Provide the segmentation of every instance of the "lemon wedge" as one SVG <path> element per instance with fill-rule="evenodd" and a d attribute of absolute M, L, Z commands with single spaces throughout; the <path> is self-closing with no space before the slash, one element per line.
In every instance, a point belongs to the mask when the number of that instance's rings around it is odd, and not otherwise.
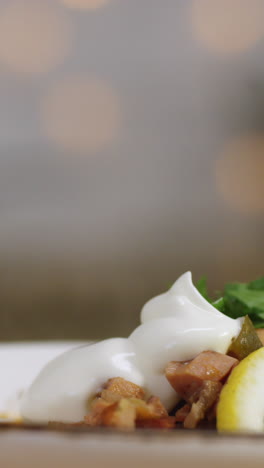
<path fill-rule="evenodd" d="M 217 409 L 217 429 L 221 432 L 264 432 L 264 346 L 250 354 L 235 367 L 221 393 Z"/>

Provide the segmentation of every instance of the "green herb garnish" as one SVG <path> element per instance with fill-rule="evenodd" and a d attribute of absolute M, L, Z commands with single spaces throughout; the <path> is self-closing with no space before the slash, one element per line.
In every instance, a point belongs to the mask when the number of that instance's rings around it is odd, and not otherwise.
<path fill-rule="evenodd" d="M 196 285 L 195 285 L 198 290 L 203 297 L 209 302 L 211 303 L 211 300 L 208 293 L 207 280 L 208 279 L 204 276 L 197 281 Z"/>
<path fill-rule="evenodd" d="M 215 300 L 210 299 L 207 288 L 207 282 L 205 277 L 203 277 L 197 282 L 196 287 L 203 296 L 209 302 L 215 307 L 226 315 L 232 318 L 235 318 L 248 315 L 256 328 L 264 328 L 264 277 L 248 283 L 230 283 L 225 286 L 222 296 Z"/>

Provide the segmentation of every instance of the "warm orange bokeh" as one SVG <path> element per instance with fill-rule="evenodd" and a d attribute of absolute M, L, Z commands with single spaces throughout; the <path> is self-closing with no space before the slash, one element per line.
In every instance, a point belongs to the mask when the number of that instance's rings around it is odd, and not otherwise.
<path fill-rule="evenodd" d="M 66 15 L 54 4 L 39 0 L 18 0 L 11 1 L 4 7 L 0 8 L 0 61 L 10 70 L 17 73 L 30 74 L 36 74 L 48 71 L 62 62 L 69 51 L 72 36 L 71 31 L 71 26 Z"/>
<path fill-rule="evenodd" d="M 204 46 L 214 52 L 228 54 L 242 52 L 255 45 L 258 41 L 264 37 L 264 4 L 263 0 L 192 0 L 191 13 L 192 28 L 196 39 Z"/>
<path fill-rule="evenodd" d="M 110 0 L 60 0 L 64 5 L 70 8 L 83 9 L 94 9 L 94 10 L 103 6 L 110 2 L 108 1 Z"/>
<path fill-rule="evenodd" d="M 253 134 L 244 136 L 233 140 L 226 145 L 216 162 L 215 171 L 217 188 L 221 196 L 228 205 L 239 212 L 247 214 L 264 214 L 264 134 Z"/>
<path fill-rule="evenodd" d="M 106 83 L 100 80 L 92 79 L 87 76 L 73 76 L 65 79 L 57 83 L 43 99 L 41 111 L 42 115 L 44 131 L 47 137 L 53 142 L 64 149 L 79 153 L 86 153 L 90 151 L 96 151 L 104 148 L 111 144 L 115 140 L 119 133 L 121 122 L 121 116 L 118 98 L 110 86 Z"/>

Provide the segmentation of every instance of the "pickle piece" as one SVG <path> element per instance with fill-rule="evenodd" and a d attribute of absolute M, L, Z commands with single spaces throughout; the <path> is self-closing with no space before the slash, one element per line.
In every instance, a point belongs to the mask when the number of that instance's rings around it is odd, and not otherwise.
<path fill-rule="evenodd" d="M 248 356 L 251 353 L 264 346 L 263 345 L 249 317 L 245 316 L 240 333 L 232 342 L 227 352 L 227 354 L 239 360 L 241 360 Z"/>
<path fill-rule="evenodd" d="M 260 340 L 264 346 L 264 328 L 257 328 L 256 331 Z"/>

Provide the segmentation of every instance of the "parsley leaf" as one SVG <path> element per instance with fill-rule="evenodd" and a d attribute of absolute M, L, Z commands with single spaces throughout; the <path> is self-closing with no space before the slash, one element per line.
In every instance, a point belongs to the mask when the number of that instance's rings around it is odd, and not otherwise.
<path fill-rule="evenodd" d="M 203 276 L 197 281 L 195 285 L 197 289 L 204 298 L 217 309 L 222 312 L 224 312 L 225 306 L 225 302 L 223 297 L 219 297 L 218 299 L 214 300 L 209 296 L 207 284 L 207 280 L 206 276 Z"/>
<path fill-rule="evenodd" d="M 264 328 L 264 277 L 249 283 L 232 283 L 225 286 L 224 296 L 225 300 L 225 314 L 233 318 L 249 315 L 249 316 L 255 327 Z"/>
<path fill-rule="evenodd" d="M 224 313 L 225 313 L 225 299 L 224 297 L 220 297 L 220 298 L 212 302 L 212 304 L 215 308 Z"/>
<path fill-rule="evenodd" d="M 203 276 L 197 281 L 195 285 L 197 289 L 204 298 L 209 302 L 211 302 L 210 298 L 209 297 L 207 284 L 207 280 L 206 276 Z"/>
<path fill-rule="evenodd" d="M 202 277 L 196 284 L 198 290 L 206 300 L 223 313 L 232 318 L 236 318 L 248 315 L 256 328 L 264 328 L 264 276 L 258 279 L 248 283 L 230 283 L 225 286 L 223 295 L 218 299 L 213 301 L 209 296 L 207 286 L 206 277 Z"/>

